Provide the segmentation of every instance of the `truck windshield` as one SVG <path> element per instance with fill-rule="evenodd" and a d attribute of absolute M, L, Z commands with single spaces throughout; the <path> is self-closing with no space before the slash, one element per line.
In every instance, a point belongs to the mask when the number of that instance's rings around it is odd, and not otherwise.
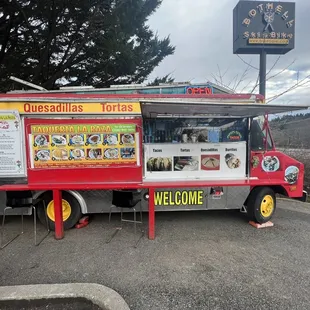
<path fill-rule="evenodd" d="M 265 150 L 265 142 L 267 145 L 267 150 L 272 150 L 273 148 L 272 142 L 269 131 L 267 131 L 267 137 L 266 135 L 266 131 L 263 127 L 264 121 L 263 119 L 258 118 L 253 120 L 251 128 L 251 150 L 256 151 L 261 151 Z"/>

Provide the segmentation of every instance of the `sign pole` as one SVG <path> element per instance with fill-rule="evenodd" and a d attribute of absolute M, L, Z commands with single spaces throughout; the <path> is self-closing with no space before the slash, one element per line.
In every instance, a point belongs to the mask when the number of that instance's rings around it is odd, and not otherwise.
<path fill-rule="evenodd" d="M 262 50 L 260 54 L 260 69 L 259 74 L 260 78 L 259 89 L 259 93 L 265 97 L 266 95 L 266 68 L 267 54 L 265 50 Z"/>

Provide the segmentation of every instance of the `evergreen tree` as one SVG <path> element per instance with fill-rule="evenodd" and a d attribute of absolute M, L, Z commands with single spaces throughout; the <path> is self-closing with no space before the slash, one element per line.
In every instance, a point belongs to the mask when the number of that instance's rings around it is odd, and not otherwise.
<path fill-rule="evenodd" d="M 162 77 L 161 78 L 157 77 L 152 81 L 147 84 L 147 86 L 159 86 L 161 84 L 167 84 L 172 83 L 174 82 L 174 78 L 171 77 L 170 74 L 168 74 Z"/>
<path fill-rule="evenodd" d="M 8 78 L 12 75 L 42 86 L 48 89 L 54 89 L 65 81 L 70 85 L 92 85 L 96 87 L 106 87 L 112 84 L 141 83 L 166 56 L 173 54 L 174 48 L 170 43 L 169 37 L 161 39 L 150 28 L 147 24 L 148 17 L 154 13 L 163 0 L 30 0 L 2 0 L 0 6 L 0 90 L 7 90 L 12 88 L 12 82 Z"/>

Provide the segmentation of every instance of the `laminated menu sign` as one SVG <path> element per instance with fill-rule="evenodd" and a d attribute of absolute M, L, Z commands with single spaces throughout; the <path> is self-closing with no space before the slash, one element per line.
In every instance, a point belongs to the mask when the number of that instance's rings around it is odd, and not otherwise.
<path fill-rule="evenodd" d="M 145 177 L 151 179 L 211 179 L 221 178 L 225 179 L 244 178 L 246 173 L 245 171 L 246 165 L 246 142 L 227 142 L 225 143 L 198 143 L 170 144 L 147 144 L 144 146 L 145 154 Z"/>
<path fill-rule="evenodd" d="M 115 165 L 136 165 L 137 161 L 138 133 L 136 133 L 136 124 L 63 124 L 52 125 L 31 125 L 31 139 L 32 143 L 31 148 L 32 168 L 54 168 L 95 167 Z"/>
<path fill-rule="evenodd" d="M 20 177 L 25 175 L 25 169 L 23 156 L 23 152 L 22 131 L 20 117 L 18 111 L 1 111 L 0 114 L 0 177 Z"/>

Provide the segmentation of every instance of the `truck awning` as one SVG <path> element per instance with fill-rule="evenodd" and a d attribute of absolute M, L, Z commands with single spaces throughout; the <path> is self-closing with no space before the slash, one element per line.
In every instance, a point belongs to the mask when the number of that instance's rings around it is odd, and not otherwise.
<path fill-rule="evenodd" d="M 149 100 L 145 101 L 141 100 L 141 107 L 143 116 L 148 118 L 173 117 L 230 117 L 232 118 L 255 117 L 268 114 L 277 114 L 287 112 L 305 110 L 309 109 L 310 113 L 310 106 L 302 105 L 291 105 L 247 103 L 222 103 L 202 101 L 169 101 Z"/>

